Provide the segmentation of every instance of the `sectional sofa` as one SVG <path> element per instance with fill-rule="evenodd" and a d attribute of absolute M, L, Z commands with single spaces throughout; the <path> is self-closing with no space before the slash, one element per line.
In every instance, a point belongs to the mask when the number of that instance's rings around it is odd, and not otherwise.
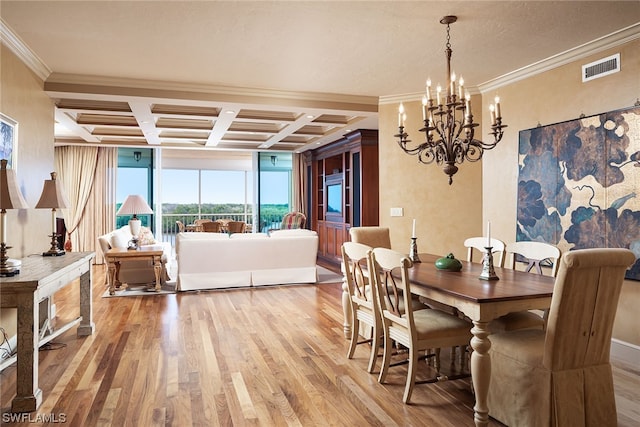
<path fill-rule="evenodd" d="M 292 284 L 315 283 L 317 279 L 316 261 L 318 248 L 318 237 L 315 231 L 303 229 L 273 231 L 269 233 L 237 233 L 229 235 L 222 233 L 190 232 L 178 233 L 176 240 L 176 254 L 178 271 L 177 282 L 177 290 L 182 291 L 271 285 L 278 284 Z"/>

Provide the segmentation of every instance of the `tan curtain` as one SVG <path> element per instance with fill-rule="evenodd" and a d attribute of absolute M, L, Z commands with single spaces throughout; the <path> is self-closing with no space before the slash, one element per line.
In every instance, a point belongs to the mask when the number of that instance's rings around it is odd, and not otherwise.
<path fill-rule="evenodd" d="M 308 218 L 308 214 L 306 211 L 306 205 L 305 203 L 307 190 L 306 185 L 307 179 L 305 171 L 305 166 L 304 157 L 298 153 L 294 153 L 292 158 L 293 174 L 293 203 L 292 210 L 295 211 L 304 213 Z"/>
<path fill-rule="evenodd" d="M 81 147 L 71 147 L 67 146 L 55 148 L 55 161 L 57 170 L 71 204 L 71 208 L 63 210 L 66 227 L 73 251 L 96 251 L 95 263 L 100 264 L 104 262 L 101 252 L 96 250 L 98 236 L 112 231 L 115 227 L 115 197 L 117 162 L 117 148 Z"/>

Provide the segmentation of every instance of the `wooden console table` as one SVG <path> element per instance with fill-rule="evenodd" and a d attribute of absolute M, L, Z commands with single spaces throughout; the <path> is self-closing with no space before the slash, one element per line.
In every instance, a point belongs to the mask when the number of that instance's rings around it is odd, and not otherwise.
<path fill-rule="evenodd" d="M 0 308 L 17 308 L 17 372 L 17 393 L 12 402 L 11 412 L 34 412 L 42 402 L 42 393 L 38 384 L 38 351 L 40 346 L 52 340 L 72 327 L 78 324 L 77 337 L 91 335 L 95 328 L 92 317 L 92 275 L 91 260 L 95 257 L 95 252 L 70 252 L 63 256 L 51 257 L 33 256 L 22 259 L 21 272 L 13 277 L 0 277 Z M 61 327 L 57 328 L 49 334 L 40 338 L 39 302 L 80 278 L 80 316 Z"/>
<path fill-rule="evenodd" d="M 119 282 L 119 272 L 121 263 L 134 260 L 147 259 L 152 260 L 155 277 L 155 292 L 160 291 L 161 287 L 162 268 L 161 259 L 163 252 L 162 247 L 158 246 L 141 247 L 136 250 L 130 250 L 122 248 L 113 248 L 104 253 L 108 266 L 109 295 L 114 295 L 116 288 L 124 290 L 125 286 Z"/>

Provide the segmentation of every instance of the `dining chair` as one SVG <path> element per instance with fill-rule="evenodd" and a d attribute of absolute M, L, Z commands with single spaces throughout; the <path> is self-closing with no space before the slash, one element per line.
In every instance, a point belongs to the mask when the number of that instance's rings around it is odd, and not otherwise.
<path fill-rule="evenodd" d="M 246 230 L 246 222 L 242 221 L 229 221 L 227 224 L 227 231 L 229 234 L 238 233 L 244 233 Z"/>
<path fill-rule="evenodd" d="M 427 380 L 416 381 L 417 364 L 420 352 L 446 347 L 464 346 L 470 344 L 472 324 L 456 316 L 436 309 L 427 308 L 418 310 L 402 309 L 399 301 L 404 301 L 404 307 L 411 307 L 411 292 L 407 269 L 413 265 L 407 255 L 385 248 L 375 248 L 369 252 L 367 267 L 376 290 L 378 307 L 381 312 L 383 335 L 383 358 L 382 367 L 378 379 L 380 383 L 384 383 L 391 364 L 393 340 L 408 349 L 408 365 L 407 378 L 403 398 L 403 403 L 409 403 L 415 384 L 420 383 L 436 382 L 445 378 L 440 373 L 440 362 L 435 363 L 436 377 Z M 448 376 L 452 379 L 468 375 Z M 400 277 L 393 274 L 399 271 Z M 432 353 L 425 357 L 434 357 Z"/>
<path fill-rule="evenodd" d="M 617 425 L 617 417 L 611 368 L 609 359 L 613 325 L 625 272 L 636 260 L 631 250 L 615 248 L 598 248 L 571 251 L 562 255 L 555 283 L 546 330 L 528 329 L 491 334 L 491 378 L 488 396 L 489 415 L 507 425 L 546 427 L 577 426 L 593 427 Z"/>
<path fill-rule="evenodd" d="M 363 226 L 361 227 L 351 227 L 349 230 L 349 234 L 352 242 L 361 243 L 373 247 L 371 248 L 380 247 L 391 249 L 390 235 L 389 228 L 376 226 Z"/>
<path fill-rule="evenodd" d="M 185 232 L 186 230 L 186 228 L 183 222 L 177 219 L 176 224 L 178 228 L 178 232 Z"/>
<path fill-rule="evenodd" d="M 464 246 L 468 249 L 467 254 L 467 262 L 473 262 L 474 249 L 481 253 L 483 258 L 485 253 L 485 249 L 487 241 L 487 237 L 473 237 L 465 239 Z M 505 251 L 505 243 L 499 239 L 491 238 L 492 253 L 494 257 L 494 266 L 499 267 L 504 267 Z"/>
<path fill-rule="evenodd" d="M 342 258 L 344 267 L 343 272 L 348 292 L 351 317 L 351 334 L 347 357 L 352 360 L 357 345 L 367 343 L 372 344 L 367 372 L 372 373 L 375 368 L 379 348 L 382 341 L 381 336 L 382 332 L 380 312 L 377 308 L 376 303 L 375 288 L 371 286 L 366 269 L 367 254 L 372 248 L 364 244 L 352 242 L 344 242 L 341 248 Z M 370 338 L 359 341 L 361 323 L 369 327 Z"/>
<path fill-rule="evenodd" d="M 547 260 L 551 262 L 550 276 L 556 277 L 559 265 L 559 260 L 561 256 L 561 251 L 557 246 L 547 243 L 532 241 L 519 241 L 506 244 L 506 252 L 510 257 L 510 262 L 509 267 L 514 269 L 519 255 L 528 263 L 524 271 L 530 272 L 535 266 L 537 274 L 543 274 L 541 263 Z"/>
<path fill-rule="evenodd" d="M 304 228 L 306 221 L 306 215 L 301 212 L 289 212 L 283 216 L 281 224 L 280 229 L 295 229 Z"/>
<path fill-rule="evenodd" d="M 205 232 L 220 232 L 221 230 L 221 224 L 215 221 L 204 221 L 206 222 L 201 223 L 202 230 Z"/>
<path fill-rule="evenodd" d="M 529 272 L 535 267 L 535 273 L 543 274 L 541 263 L 548 259 L 552 264 L 549 272 L 552 277 L 556 277 L 558 269 L 561 252 L 556 246 L 547 243 L 531 241 L 509 242 L 505 250 L 510 259 L 509 265 L 511 269 L 516 269 L 516 261 L 519 256 L 524 258 L 528 264 L 524 271 Z M 540 315 L 533 311 L 526 311 L 522 311 L 509 313 L 493 320 L 490 324 L 490 330 L 493 332 L 499 332 L 520 329 L 534 328 L 539 329 L 544 329 L 547 317 L 548 311 L 545 311 Z"/>

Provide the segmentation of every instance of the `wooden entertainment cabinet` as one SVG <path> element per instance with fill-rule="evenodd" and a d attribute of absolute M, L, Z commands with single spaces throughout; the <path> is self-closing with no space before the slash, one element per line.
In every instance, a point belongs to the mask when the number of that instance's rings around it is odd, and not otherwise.
<path fill-rule="evenodd" d="M 379 225 L 378 130 L 356 130 L 329 144 L 307 153 L 305 159 L 306 161 L 310 196 L 308 208 L 311 228 L 317 231 L 319 238 L 318 257 L 333 263 L 340 262 L 342 242 L 349 240 L 349 231 L 350 227 Z"/>

